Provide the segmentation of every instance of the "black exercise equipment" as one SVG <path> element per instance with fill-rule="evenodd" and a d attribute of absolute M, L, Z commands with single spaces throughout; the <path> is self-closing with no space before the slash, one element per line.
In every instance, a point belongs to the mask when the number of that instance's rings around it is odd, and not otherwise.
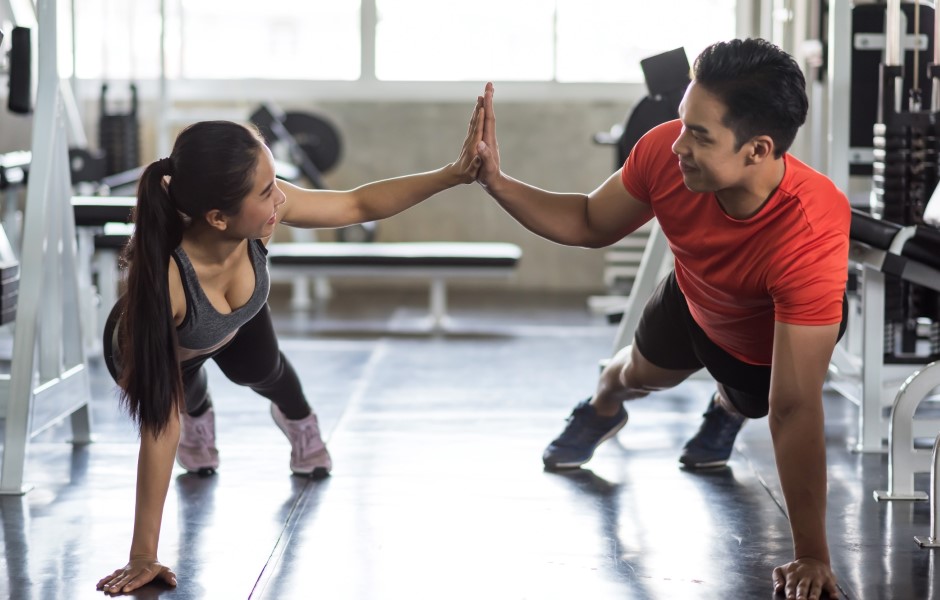
<path fill-rule="evenodd" d="M 876 120 L 873 128 L 872 143 L 874 149 L 872 201 L 870 209 L 873 217 L 901 227 L 915 228 L 916 240 L 908 241 L 904 247 L 918 248 L 919 243 L 934 253 L 937 245 L 930 243 L 940 236 L 940 231 L 924 224 L 923 214 L 931 195 L 940 182 L 938 159 L 940 155 L 940 114 L 929 108 L 935 102 L 926 91 L 940 74 L 940 65 L 927 64 L 934 53 L 921 50 L 901 53 L 900 48 L 887 48 L 885 56 L 897 49 L 896 57 L 921 52 L 916 61 L 911 58 L 898 64 L 891 64 L 879 54 L 879 84 L 878 89 Z M 885 320 L 884 341 L 885 363 L 923 363 L 940 359 L 940 293 L 936 290 L 888 272 L 885 278 Z M 912 79 L 904 76 L 914 69 L 902 65 L 927 65 L 923 73 L 919 70 Z M 933 23 L 933 9 L 921 15 L 921 23 Z M 901 38 L 905 38 L 908 33 L 921 34 L 902 27 Z M 893 37 L 886 32 L 885 38 Z"/>
<path fill-rule="evenodd" d="M 851 62 L 849 146 L 854 152 L 850 153 L 849 174 L 854 175 L 872 175 L 872 163 L 866 154 L 858 151 L 870 151 L 874 148 L 872 126 L 878 119 L 879 89 L 873 82 L 879 78 L 879 68 L 885 48 L 885 4 L 881 3 L 855 3 L 852 9 L 852 34 L 848 39 L 852 41 Z M 921 97 L 929 99 L 931 91 L 931 80 L 928 71 L 928 60 L 923 59 L 933 54 L 934 41 L 932 33 L 923 26 L 934 22 L 934 6 L 921 2 L 919 6 L 919 18 L 923 28 L 919 34 L 927 40 L 926 48 L 922 49 L 917 71 L 918 86 Z M 915 3 L 902 2 L 901 9 L 906 28 L 902 26 L 902 36 L 912 38 L 915 33 Z M 904 51 L 903 89 L 912 90 L 914 86 L 914 49 L 908 49 Z"/>
<path fill-rule="evenodd" d="M 648 93 L 633 106 L 624 124 L 616 126 L 609 132 L 596 133 L 594 139 L 595 143 L 616 146 L 615 169 L 622 167 L 634 145 L 646 133 L 654 127 L 678 117 L 678 107 L 690 80 L 690 68 L 684 48 L 680 47 L 640 61 L 647 87 Z"/>
<path fill-rule="evenodd" d="M 98 183 L 106 176 L 107 164 L 107 160 L 106 153 L 100 150 L 94 151 L 89 149 L 79 148 L 68 148 L 69 159 L 72 185 L 85 182 Z"/>
<path fill-rule="evenodd" d="M 338 163 L 341 153 L 340 137 L 335 127 L 328 121 L 316 115 L 298 112 L 285 113 L 273 104 L 267 103 L 262 105 L 248 117 L 259 130 L 269 145 L 282 144 L 286 147 L 291 162 L 298 166 L 305 177 L 318 189 L 328 189 L 322 178 L 322 174 L 328 171 Z"/>
<path fill-rule="evenodd" d="M 321 175 L 333 168 L 338 162 L 341 156 L 342 145 L 340 136 L 335 126 L 323 117 L 305 112 L 283 112 L 275 105 L 268 103 L 262 105 L 248 117 L 259 130 L 269 145 L 274 146 L 281 143 L 286 149 L 290 160 L 311 183 L 317 189 L 328 189 Z M 336 229 L 337 239 L 342 242 L 373 242 L 376 236 L 376 224 L 372 222 Z"/>
<path fill-rule="evenodd" d="M 137 115 L 138 102 L 136 85 L 130 83 L 130 106 L 127 112 L 109 112 L 106 97 L 109 88 L 108 84 L 102 84 L 99 108 L 99 148 L 105 153 L 106 165 L 106 175 L 112 175 L 138 168 L 140 163 L 139 125 Z"/>
<path fill-rule="evenodd" d="M 28 114 L 32 112 L 32 57 L 31 32 L 29 28 L 21 27 L 14 27 L 11 33 L 11 43 L 9 77 L 9 85 L 8 108 L 11 112 L 19 114 Z"/>
<path fill-rule="evenodd" d="M 15 318 L 18 295 L 20 272 L 19 263 L 14 260 L 2 260 L 0 263 L 0 326 L 13 322 Z"/>

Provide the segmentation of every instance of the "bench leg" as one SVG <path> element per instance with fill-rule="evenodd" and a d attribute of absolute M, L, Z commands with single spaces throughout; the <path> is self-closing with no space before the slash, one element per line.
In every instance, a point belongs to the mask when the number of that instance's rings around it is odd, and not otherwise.
<path fill-rule="evenodd" d="M 305 276 L 298 276 L 293 279 L 292 286 L 291 308 L 295 310 L 306 310 L 310 308 L 312 304 L 309 286 L 309 279 Z"/>
<path fill-rule="evenodd" d="M 933 548 L 940 547 L 940 435 L 938 435 L 935 441 L 932 457 L 931 480 L 930 492 L 931 496 L 930 519 L 930 531 L 928 536 L 915 536 L 915 540 L 921 548 Z"/>
<path fill-rule="evenodd" d="M 444 279 L 440 278 L 431 279 L 429 305 L 430 303 L 430 314 L 432 322 L 432 328 L 438 330 L 443 329 L 446 318 L 446 306 L 447 302 L 446 283 Z"/>

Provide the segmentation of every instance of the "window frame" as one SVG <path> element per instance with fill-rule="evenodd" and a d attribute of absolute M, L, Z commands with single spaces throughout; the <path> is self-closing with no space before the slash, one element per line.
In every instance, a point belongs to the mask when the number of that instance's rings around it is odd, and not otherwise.
<path fill-rule="evenodd" d="M 361 0 L 360 15 L 361 45 L 359 79 L 350 81 L 269 79 L 135 79 L 139 96 L 144 99 L 170 97 L 173 103 L 202 102 L 209 100 L 235 99 L 239 103 L 261 102 L 273 99 L 284 102 L 317 100 L 410 102 L 419 101 L 465 101 L 481 93 L 484 81 L 387 81 L 376 78 L 375 55 L 377 12 L 375 0 Z M 511 81 L 496 81 L 501 100 L 539 102 L 592 100 L 621 102 L 646 95 L 645 83 L 608 82 Z M 736 11 L 736 36 L 745 37 L 753 34 L 745 25 L 752 20 L 751 0 L 738 0 Z M 95 98 L 100 92 L 101 78 L 72 78 L 77 94 L 82 99 Z M 162 4 L 170 0 L 157 0 Z"/>

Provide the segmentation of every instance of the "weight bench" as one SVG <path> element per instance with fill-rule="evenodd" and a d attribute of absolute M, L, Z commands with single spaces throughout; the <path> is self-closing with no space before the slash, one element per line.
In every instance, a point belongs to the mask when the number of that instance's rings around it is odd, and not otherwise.
<path fill-rule="evenodd" d="M 137 200 L 133 197 L 74 196 L 71 200 L 75 220 L 77 237 L 77 276 L 79 280 L 81 312 L 85 325 L 83 334 L 85 347 L 89 354 L 97 354 L 105 321 L 117 297 L 119 278 L 117 257 L 127 240 L 133 227 L 128 223 Z M 97 286 L 92 283 L 92 272 L 97 274 Z M 117 233 L 109 231 L 115 227 L 120 228 Z"/>
<path fill-rule="evenodd" d="M 522 252 L 517 245 L 505 243 L 444 242 L 345 243 L 316 242 L 312 243 L 272 243 L 267 247 L 272 276 L 346 277 L 418 278 L 430 280 L 429 309 L 433 329 L 442 329 L 446 316 L 446 282 L 453 279 L 490 278 L 505 278 L 514 273 Z"/>

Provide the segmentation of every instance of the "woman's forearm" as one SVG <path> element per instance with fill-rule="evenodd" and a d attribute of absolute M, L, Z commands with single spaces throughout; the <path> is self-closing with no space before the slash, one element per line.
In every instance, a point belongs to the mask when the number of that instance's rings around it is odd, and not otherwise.
<path fill-rule="evenodd" d="M 156 558 L 163 512 L 174 460 L 180 437 L 180 427 L 179 416 L 174 411 L 165 430 L 157 437 L 147 431 L 142 431 L 137 473 L 135 519 L 132 543 L 130 553 L 131 558 L 147 557 Z"/>

